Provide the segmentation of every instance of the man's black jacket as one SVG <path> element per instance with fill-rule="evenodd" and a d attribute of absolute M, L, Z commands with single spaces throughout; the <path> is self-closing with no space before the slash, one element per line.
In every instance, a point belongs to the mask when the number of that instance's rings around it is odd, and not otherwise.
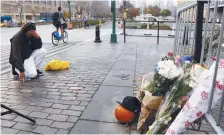
<path fill-rule="evenodd" d="M 42 43 L 41 38 L 37 39 L 33 37 L 29 38 L 24 34 L 20 32 L 18 32 L 10 39 L 11 45 L 11 49 L 9 61 L 12 66 L 12 67 L 17 69 L 21 72 L 24 72 L 24 65 L 23 67 L 24 60 L 29 58 L 34 50 L 36 49 L 40 49 L 42 47 Z"/>

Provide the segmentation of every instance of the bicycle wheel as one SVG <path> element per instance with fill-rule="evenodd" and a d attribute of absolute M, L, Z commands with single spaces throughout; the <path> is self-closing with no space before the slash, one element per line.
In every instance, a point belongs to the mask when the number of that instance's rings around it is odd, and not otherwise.
<path fill-rule="evenodd" d="M 64 30 L 64 35 L 63 42 L 66 43 L 68 42 L 68 33 L 65 31 Z"/>
<path fill-rule="evenodd" d="M 59 41 L 57 38 L 57 36 L 56 38 L 54 33 L 56 32 L 56 31 L 52 33 L 52 41 L 53 45 L 58 45 Z"/>

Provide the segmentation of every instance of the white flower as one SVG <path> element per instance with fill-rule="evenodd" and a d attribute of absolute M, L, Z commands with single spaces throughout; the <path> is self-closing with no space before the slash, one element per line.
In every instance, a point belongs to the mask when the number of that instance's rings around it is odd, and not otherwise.
<path fill-rule="evenodd" d="M 182 71 L 178 68 L 177 67 L 172 60 L 168 60 L 166 61 L 159 61 L 158 64 L 158 73 L 162 76 L 169 79 L 173 79 L 177 77 L 181 74 Z"/>

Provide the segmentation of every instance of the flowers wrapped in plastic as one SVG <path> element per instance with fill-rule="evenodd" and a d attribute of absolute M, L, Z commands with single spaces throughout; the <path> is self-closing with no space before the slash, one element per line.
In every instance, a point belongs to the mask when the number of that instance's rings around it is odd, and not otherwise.
<path fill-rule="evenodd" d="M 205 68 L 199 65 L 195 65 L 191 67 L 191 64 L 187 64 L 184 68 L 185 73 L 183 76 L 179 77 L 177 81 L 174 84 L 171 89 L 165 97 L 165 98 L 157 113 L 156 118 L 156 119 L 152 125 L 150 126 L 148 131 L 147 134 L 161 134 L 166 132 L 166 130 L 169 126 L 174 120 L 176 116 L 177 116 L 188 99 L 190 93 L 193 89 L 193 88 L 197 86 L 198 79 L 201 74 L 205 69 Z"/>
<path fill-rule="evenodd" d="M 143 76 L 142 84 L 141 88 L 140 93 L 144 92 L 144 95 L 141 94 L 137 96 L 140 98 L 144 97 L 142 100 L 142 105 L 141 112 L 138 123 L 137 129 L 140 131 L 144 130 L 145 125 L 148 125 L 144 123 L 146 122 L 153 117 L 154 117 L 159 107 L 162 102 L 162 98 L 170 89 L 172 85 L 176 80 L 182 73 L 182 70 L 178 68 L 177 67 L 174 62 L 167 57 L 164 57 L 155 67 L 155 73 L 149 73 Z"/>
<path fill-rule="evenodd" d="M 212 82 L 214 74 L 215 64 L 214 62 L 213 64 L 208 71 L 206 71 L 201 75 L 199 83 L 195 88 L 190 98 L 184 106 L 183 108 L 171 125 L 167 131 L 166 134 L 178 134 L 184 132 L 185 129 L 193 122 L 201 117 L 207 112 L 209 100 L 209 96 L 211 95 L 212 87 Z M 220 60 L 219 63 L 218 71 L 216 81 L 216 85 L 214 93 L 213 100 L 212 108 L 217 105 L 221 98 L 222 93 L 224 89 L 224 60 Z"/>
<path fill-rule="evenodd" d="M 164 61 L 159 61 L 156 67 L 156 71 L 153 78 L 147 86 L 143 88 L 143 90 L 148 91 L 153 95 L 151 96 L 164 96 L 172 85 L 176 80 L 183 72 L 182 70 L 175 65 L 174 61 L 170 60 L 162 60 Z"/>

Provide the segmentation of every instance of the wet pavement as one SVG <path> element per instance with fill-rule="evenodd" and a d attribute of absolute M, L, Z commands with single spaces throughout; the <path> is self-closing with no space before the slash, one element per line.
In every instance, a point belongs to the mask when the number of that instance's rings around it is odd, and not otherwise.
<path fill-rule="evenodd" d="M 71 62 L 69 70 L 50 72 L 45 72 L 45 76 L 40 77 L 24 83 L 14 80 L 10 73 L 1 76 L 1 102 L 6 105 L 18 111 L 35 119 L 37 123 L 33 124 L 27 120 L 13 114 L 9 114 L 1 117 L 1 133 L 24 134 L 30 133 L 35 134 L 87 134 L 91 133 L 96 134 L 137 134 L 136 125 L 129 126 L 125 126 L 118 123 L 114 116 L 114 110 L 117 105 L 116 101 L 121 101 L 126 96 L 136 94 L 141 84 L 141 77 L 146 73 L 153 71 L 153 65 L 159 61 L 162 56 L 173 50 L 173 38 L 161 38 L 159 46 L 156 43 L 156 38 L 152 37 L 127 37 L 127 43 L 123 44 L 123 37 L 118 34 L 118 44 L 110 44 L 109 34 L 102 37 L 102 43 L 87 42 L 73 47 L 68 50 L 53 56 L 47 58 L 45 64 L 49 61 L 53 59 L 67 60 Z M 127 32 L 136 33 L 131 30 Z"/>

